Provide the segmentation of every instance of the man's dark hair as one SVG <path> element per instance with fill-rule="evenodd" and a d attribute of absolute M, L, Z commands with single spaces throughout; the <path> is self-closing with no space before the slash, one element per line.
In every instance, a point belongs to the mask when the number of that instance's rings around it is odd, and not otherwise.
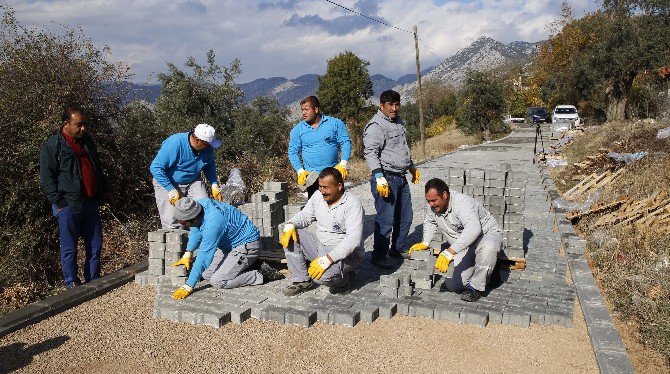
<path fill-rule="evenodd" d="M 315 96 L 308 96 L 300 101 L 300 105 L 302 106 L 304 104 L 309 102 L 313 108 L 320 108 L 320 104 L 318 98 Z"/>
<path fill-rule="evenodd" d="M 75 113 L 79 112 L 80 113 L 85 114 L 81 107 L 75 106 L 69 106 L 64 109 L 61 115 L 61 120 L 64 122 L 70 120 L 71 116 Z"/>
<path fill-rule="evenodd" d="M 400 103 L 400 94 L 397 92 L 393 90 L 388 90 L 383 92 L 380 96 L 380 104 L 383 104 L 389 102 L 393 103 L 394 102 Z"/>
<path fill-rule="evenodd" d="M 435 189 L 441 196 L 446 190 L 448 193 L 448 185 L 442 179 L 436 178 L 435 178 L 428 180 L 425 186 L 425 193 L 426 193 L 431 189 Z"/>
<path fill-rule="evenodd" d="M 325 177 L 332 176 L 336 184 L 340 184 L 344 185 L 344 181 L 342 176 L 341 174 L 336 168 L 332 167 L 327 167 L 321 171 L 318 177 L 320 179 L 327 178 Z"/>

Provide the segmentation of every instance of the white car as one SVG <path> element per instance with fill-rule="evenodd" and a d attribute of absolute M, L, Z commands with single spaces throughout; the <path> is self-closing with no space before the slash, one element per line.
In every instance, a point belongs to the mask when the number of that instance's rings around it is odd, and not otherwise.
<path fill-rule="evenodd" d="M 567 125 L 568 129 L 572 129 L 581 122 L 577 109 L 574 105 L 559 105 L 554 108 L 551 116 L 551 120 L 552 124 L 559 125 Z"/>

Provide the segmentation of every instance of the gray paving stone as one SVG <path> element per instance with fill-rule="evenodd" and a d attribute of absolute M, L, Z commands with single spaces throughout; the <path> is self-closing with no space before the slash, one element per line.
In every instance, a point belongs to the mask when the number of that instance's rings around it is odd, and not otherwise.
<path fill-rule="evenodd" d="M 341 324 L 350 327 L 354 327 L 360 320 L 360 311 L 354 310 L 334 309 L 330 314 L 330 320 L 332 324 Z"/>
<path fill-rule="evenodd" d="M 309 327 L 314 324 L 317 320 L 317 312 L 313 311 L 301 310 L 289 308 L 285 315 L 285 323 L 297 325 L 303 327 Z"/>
<path fill-rule="evenodd" d="M 374 322 L 377 318 L 379 318 L 380 313 L 380 309 L 378 306 L 372 305 L 363 305 L 365 306 L 361 306 L 359 310 L 360 314 L 360 320 L 361 322 L 370 323 Z"/>
<path fill-rule="evenodd" d="M 384 318 L 389 319 L 393 317 L 397 312 L 397 303 L 393 302 L 385 302 L 383 301 L 378 304 L 377 304 L 379 308 L 379 318 Z"/>
<path fill-rule="evenodd" d="M 461 310 L 459 315 L 460 319 L 459 320 L 460 323 L 475 324 L 484 327 L 487 325 L 489 316 L 488 311 L 478 310 L 473 307 L 466 307 Z"/>
<path fill-rule="evenodd" d="M 504 324 L 508 324 L 526 328 L 530 328 L 530 314 L 520 311 L 512 309 L 506 309 L 503 311 L 502 322 Z"/>
<path fill-rule="evenodd" d="M 634 369 L 626 352 L 627 351 L 596 351 L 595 353 L 601 374 L 631 374 L 635 373 Z"/>
<path fill-rule="evenodd" d="M 434 309 L 434 319 L 439 320 L 454 322 L 460 322 L 460 313 L 463 307 L 458 306 L 446 305 L 442 305 Z"/>
<path fill-rule="evenodd" d="M 285 315 L 290 309 L 282 307 L 271 305 L 261 310 L 261 319 L 264 321 L 272 321 L 281 323 L 285 323 Z"/>

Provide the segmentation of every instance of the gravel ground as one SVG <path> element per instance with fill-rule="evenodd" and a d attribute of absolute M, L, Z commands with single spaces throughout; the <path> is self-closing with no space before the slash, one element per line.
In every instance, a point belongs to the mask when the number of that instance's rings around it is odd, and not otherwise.
<path fill-rule="evenodd" d="M 574 327 L 569 329 L 534 325 L 527 329 L 506 325 L 490 325 L 486 328 L 410 317 L 395 317 L 390 320 L 380 319 L 370 325 L 360 324 L 354 328 L 317 324 L 307 329 L 251 319 L 241 325 L 229 324 L 220 329 L 156 320 L 151 317 L 155 292 L 153 287 L 128 284 L 101 297 L 0 339 L 0 372 L 12 371 L 38 373 L 65 372 L 71 373 L 218 372 L 384 372 L 461 372 L 594 373 L 598 370 L 580 307 L 576 304 Z"/>

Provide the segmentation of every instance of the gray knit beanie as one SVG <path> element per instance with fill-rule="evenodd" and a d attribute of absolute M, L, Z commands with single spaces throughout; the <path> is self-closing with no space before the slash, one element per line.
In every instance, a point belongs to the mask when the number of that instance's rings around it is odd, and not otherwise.
<path fill-rule="evenodd" d="M 198 215 L 202 210 L 202 206 L 190 197 L 184 197 L 179 199 L 175 205 L 174 218 L 179 221 L 188 221 L 198 216 Z"/>

